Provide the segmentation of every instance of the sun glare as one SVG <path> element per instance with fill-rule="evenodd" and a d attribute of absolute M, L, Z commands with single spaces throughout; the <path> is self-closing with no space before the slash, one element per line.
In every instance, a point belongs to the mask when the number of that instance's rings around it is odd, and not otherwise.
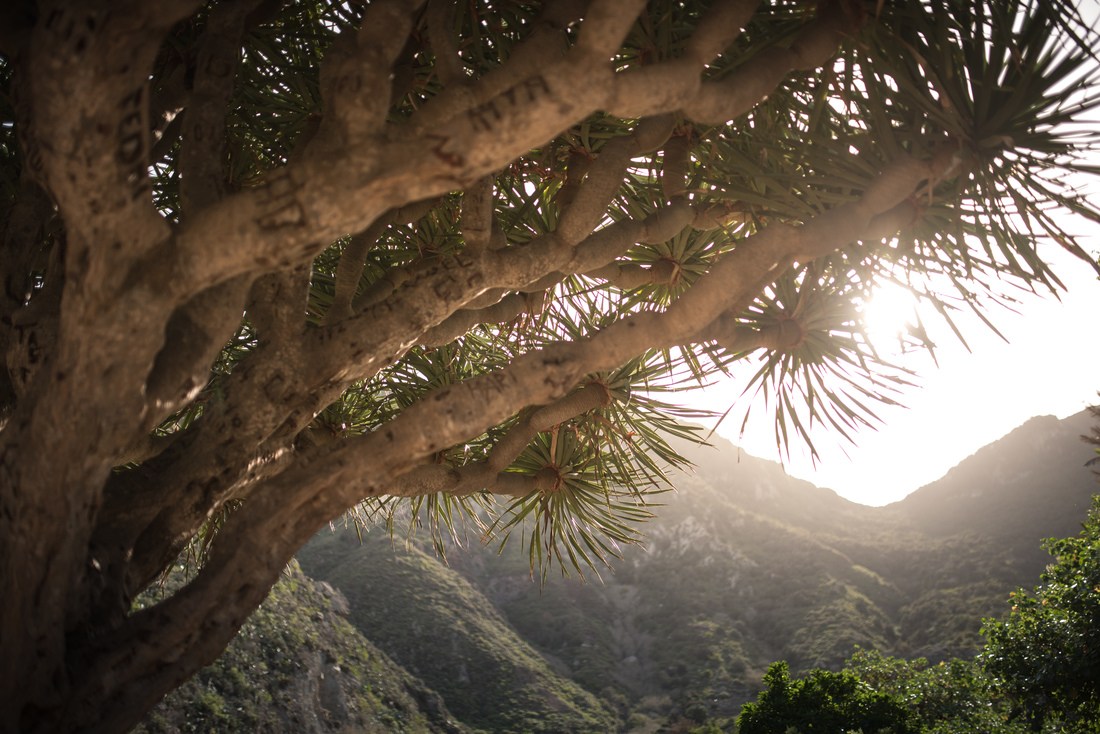
<path fill-rule="evenodd" d="M 876 287 L 870 300 L 862 306 L 861 313 L 868 337 L 878 350 L 890 353 L 903 353 L 903 337 L 917 322 L 916 314 L 917 300 L 909 290 L 892 283 L 888 283 Z"/>

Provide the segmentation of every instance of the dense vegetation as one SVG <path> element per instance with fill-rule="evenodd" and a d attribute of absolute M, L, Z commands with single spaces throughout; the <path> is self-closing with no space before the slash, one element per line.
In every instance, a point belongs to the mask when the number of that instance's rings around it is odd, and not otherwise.
<path fill-rule="evenodd" d="M 1094 732 L 1100 725 L 1100 500 L 1098 496 L 1081 533 L 1076 537 L 1048 540 L 1044 547 L 1056 560 L 1042 575 L 1040 584 L 1032 593 L 1022 589 L 1013 593 L 1011 612 L 1004 620 L 989 620 L 983 631 L 988 640 L 980 659 L 1002 690 L 1016 702 L 1018 711 L 1037 729 L 1049 721 L 1068 732 Z"/>
<path fill-rule="evenodd" d="M 562 732 L 686 730 L 729 731 L 741 705 L 754 697 L 772 660 L 787 660 L 793 681 L 817 667 L 851 673 L 878 692 L 900 697 L 928 731 L 938 734 L 1017 734 L 1027 728 L 1022 718 L 1007 729 L 1011 706 L 972 659 L 981 648 L 980 618 L 1006 615 L 1010 591 L 1034 583 L 1048 557 L 1032 560 L 1040 538 L 1078 529 L 1096 484 L 1084 464 L 1093 453 L 1076 438 L 1092 424 L 1084 413 L 1068 420 L 1036 419 L 973 456 L 942 480 L 917 492 L 912 502 L 886 508 L 865 508 L 783 475 L 779 466 L 740 454 L 731 446 L 695 454 L 699 466 L 683 492 L 671 496 L 647 530 L 652 541 L 647 549 L 633 549 L 603 580 L 548 579 L 544 586 L 532 582 L 526 558 L 507 549 L 500 555 L 471 538 L 470 548 L 449 547 L 446 566 L 423 540 L 406 550 L 401 531 L 393 542 L 383 526 L 367 532 L 361 543 L 354 530 L 319 535 L 300 555 L 305 569 L 348 593 L 347 618 L 359 633 L 439 694 L 462 725 L 490 732 L 539 730 L 555 726 Z M 976 493 L 994 502 L 1060 508 L 1061 517 L 1051 523 L 1051 513 L 1032 512 L 1029 527 L 991 512 L 981 535 L 961 538 L 916 530 L 930 520 L 920 494 L 935 493 L 947 518 L 966 511 Z M 983 467 L 1014 467 L 1013 461 L 1030 466 L 1045 481 L 1008 481 Z M 951 495 L 941 485 L 959 487 L 954 474 L 987 478 Z M 253 666 L 248 674 L 263 688 L 264 670 Z M 905 519 L 908 503 L 920 508 Z"/>
<path fill-rule="evenodd" d="M 499 612 L 460 575 L 446 568 L 434 556 L 414 548 L 396 553 L 387 534 L 378 531 L 368 534 L 361 545 L 354 531 L 319 539 L 300 554 L 305 570 L 344 591 L 350 606 L 349 620 L 366 636 L 442 696 L 453 713 L 462 721 L 485 731 L 545 733 L 617 730 L 616 714 L 603 701 L 558 672 L 507 624 Z"/>
<path fill-rule="evenodd" d="M 919 728 L 916 718 L 905 706 L 900 698 L 864 686 L 860 677 L 848 671 L 836 673 L 818 669 L 810 672 L 804 678 L 792 680 L 786 662 L 777 662 L 770 667 L 763 680 L 765 687 L 755 702 L 745 704 L 737 720 L 738 734 L 788 734 L 792 729 L 800 734 L 829 734 L 852 731 L 899 734 L 918 734 Z"/>
<path fill-rule="evenodd" d="M 764 688 L 755 702 L 746 703 L 736 721 L 738 734 L 811 734 L 815 732 L 858 732 L 866 734 L 1025 734 L 1032 729 L 1014 717 L 1010 700 L 997 694 L 986 671 L 974 661 L 954 659 L 933 665 L 923 658 L 909 660 L 885 656 L 875 651 L 858 650 L 839 672 L 816 669 L 799 678 L 791 679 L 785 663 L 776 662 L 764 677 Z M 720 724 L 728 728 L 732 722 L 726 721 Z"/>
<path fill-rule="evenodd" d="M 1081 532 L 1075 537 L 1048 540 L 1043 546 L 1055 558 L 1032 593 L 1022 590 L 1011 593 L 1011 612 L 998 619 L 987 619 L 982 631 L 987 641 L 975 660 L 954 659 L 930 666 L 924 658 L 909 661 L 888 657 L 874 651 L 858 651 L 839 673 L 816 669 L 792 681 L 786 662 L 776 662 L 763 677 L 764 689 L 755 701 L 744 705 L 737 719 L 738 734 L 810 734 L 814 732 L 848 732 L 904 734 L 1023 734 L 1033 732 L 1090 734 L 1100 729 L 1100 556 L 1100 499 L 1097 495 Z"/>
<path fill-rule="evenodd" d="M 802 679 L 792 680 L 785 662 L 775 663 L 764 677 L 765 689 L 742 709 L 737 721 L 739 734 L 771 734 L 845 731 L 942 734 L 1020 734 L 1034 732 L 1090 734 L 1100 729 L 1100 497 L 1096 495 L 1080 533 L 1074 537 L 1049 539 L 1042 545 L 1053 558 L 1033 591 L 1018 590 L 1011 593 L 1009 614 L 986 620 L 982 632 L 987 642 L 975 660 L 951 660 L 932 667 L 923 659 L 908 661 L 885 657 L 873 651 L 859 651 L 839 673 L 813 669 Z M 1096 443 L 1100 434 L 1095 427 L 1089 442 Z"/>
<path fill-rule="evenodd" d="M 349 730 L 375 734 L 462 734 L 468 730 L 448 710 L 440 695 L 391 660 L 347 622 L 348 602 L 338 590 L 305 577 L 293 563 L 217 663 L 204 669 L 162 702 L 136 731 L 148 734 L 175 732 L 278 732 L 302 734 Z M 137 603 L 151 604 L 186 580 L 186 569 L 179 567 Z"/>

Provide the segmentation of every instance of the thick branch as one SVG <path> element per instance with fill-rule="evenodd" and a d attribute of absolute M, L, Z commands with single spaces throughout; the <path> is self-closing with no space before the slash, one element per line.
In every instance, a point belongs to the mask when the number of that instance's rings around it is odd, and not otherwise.
<path fill-rule="evenodd" d="M 201 222 L 185 227 L 176 241 L 178 256 L 174 284 L 182 291 L 255 267 L 280 267 L 314 255 L 322 245 L 348 231 L 363 229 L 387 208 L 465 186 L 509 162 L 519 154 L 545 142 L 573 122 L 600 107 L 614 107 L 611 96 L 622 91 L 608 64 L 594 61 L 592 53 L 602 53 L 603 44 L 629 27 L 628 13 L 608 11 L 606 19 L 601 13 L 613 4 L 596 3 L 582 25 L 591 25 L 591 33 L 563 58 L 546 60 L 538 72 L 520 79 L 474 106 L 462 108 L 420 136 L 346 150 L 336 153 L 315 156 L 274 174 L 263 187 L 239 194 Z M 228 231 L 234 232 L 239 246 L 228 251 L 213 246 Z M 497 88 L 492 73 L 473 86 L 480 94 Z M 646 109 L 645 114 L 666 110 Z"/>
<path fill-rule="evenodd" d="M 354 235 L 342 254 L 336 276 L 336 291 L 333 303 L 325 318 L 325 323 L 332 324 L 349 317 L 360 310 L 383 300 L 408 279 L 410 268 L 402 267 L 392 267 L 387 269 L 383 277 L 357 297 L 358 289 L 368 254 L 389 225 L 416 222 L 427 214 L 440 202 L 437 198 L 407 205 L 386 214 L 361 233 Z"/>
<path fill-rule="evenodd" d="M 391 70 L 412 28 L 412 13 L 421 0 L 382 0 L 368 4 L 358 32 L 342 34 L 328 50 L 321 72 L 321 85 L 325 111 L 321 128 L 316 137 L 328 149 L 343 150 L 346 145 L 366 142 L 380 131 L 391 106 Z"/>
<path fill-rule="evenodd" d="M 612 263 L 601 268 L 584 273 L 590 277 L 601 279 L 622 290 L 632 290 L 646 285 L 671 284 L 678 277 L 679 269 L 676 263 L 666 260 L 662 260 L 648 267 L 630 263 Z"/>
<path fill-rule="evenodd" d="M 341 369 L 345 380 L 363 379 L 375 373 L 381 366 L 398 357 L 428 329 L 433 328 L 484 291 L 496 289 L 527 291 L 553 273 L 583 273 L 602 267 L 624 253 L 636 242 L 653 243 L 664 241 L 691 223 L 695 215 L 687 203 L 678 203 L 659 210 L 642 222 L 627 220 L 603 228 L 572 249 L 552 233 L 521 247 L 507 248 L 476 259 L 459 255 L 449 260 L 422 264 L 415 278 L 406 283 L 388 299 L 356 316 L 307 336 L 312 343 L 304 349 L 318 358 L 314 373 L 329 374 Z"/>
<path fill-rule="evenodd" d="M 544 5 L 531 33 L 512 49 L 507 63 L 491 70 L 474 83 L 451 83 L 418 110 L 410 123 L 418 130 L 429 131 L 434 127 L 452 120 L 462 113 L 475 114 L 484 109 L 493 99 L 524 81 L 541 73 L 547 65 L 559 61 L 567 47 L 566 27 L 584 13 L 583 0 L 556 0 Z"/>
<path fill-rule="evenodd" d="M 425 332 L 418 341 L 419 345 L 427 347 L 436 347 L 445 345 L 467 332 L 476 325 L 484 323 L 502 323 L 516 318 L 526 311 L 527 301 L 523 294 L 514 293 L 503 298 L 493 305 L 475 309 L 463 309 L 456 312 L 437 326 Z"/>
<path fill-rule="evenodd" d="M 307 267 L 299 267 L 267 274 L 258 279 L 253 286 L 249 299 L 248 312 L 254 328 L 262 341 L 279 349 L 293 349 L 305 326 L 305 314 L 310 272 Z"/>
<path fill-rule="evenodd" d="M 585 178 L 561 214 L 556 234 L 562 241 L 574 245 L 590 234 L 606 215 L 608 205 L 622 184 L 623 178 L 631 158 L 659 147 L 672 132 L 674 121 L 669 114 L 643 120 L 629 135 L 614 138 L 602 147 L 594 163 L 588 166 Z"/>
<path fill-rule="evenodd" d="M 173 313 L 164 330 L 164 345 L 157 355 L 147 380 L 145 390 L 147 404 L 149 409 L 142 422 L 145 431 L 151 430 L 167 417 L 192 400 L 208 381 L 211 366 L 239 326 L 251 280 L 250 276 L 242 275 L 201 292 Z"/>
<path fill-rule="evenodd" d="M 160 6 L 152 3 L 84 6 L 56 5 L 41 14 L 17 68 L 17 127 L 28 174 L 47 184 L 65 224 L 64 288 L 56 349 L 28 389 L 35 395 L 19 404 L 0 436 L 0 455 L 9 457 L 0 498 L 0 557 L 29 559 L 33 562 L 2 564 L 0 629 L 21 631 L 12 639 L 4 638 L 5 653 L 0 663 L 0 690 L 17 698 L 5 702 L 0 728 L 15 730 L 11 716 L 28 705 L 18 697 L 66 690 L 64 632 L 82 620 L 78 582 L 85 575 L 88 543 L 99 508 L 103 484 L 114 463 L 134 440 L 144 409 L 143 383 L 160 343 L 171 305 L 131 300 L 123 284 L 132 263 L 167 237 L 168 227 L 152 206 L 146 172 L 149 125 L 146 105 L 148 77 L 163 34 L 180 16 L 194 10 L 191 1 Z M 31 702 L 48 709 L 51 701 Z"/>
<path fill-rule="evenodd" d="M 797 70 L 809 70 L 819 67 L 834 55 L 839 44 L 850 30 L 850 20 L 835 7 L 831 14 L 816 19 L 801 32 L 789 48 L 773 47 L 764 51 L 740 67 L 722 81 L 703 83 L 696 94 L 682 105 L 683 113 L 692 120 L 701 123 L 717 124 L 740 117 L 769 95 L 788 73 Z"/>
<path fill-rule="evenodd" d="M 349 317 L 354 313 L 353 302 L 356 296 L 369 252 L 389 225 L 391 220 L 390 216 L 383 216 L 364 231 L 352 236 L 344 247 L 335 276 L 335 291 L 332 304 L 325 316 L 325 323 L 329 324 L 338 322 Z"/>
<path fill-rule="evenodd" d="M 576 45 L 577 50 L 598 62 L 608 62 L 619 50 L 627 34 L 645 5 L 645 0 L 590 0 Z"/>
<path fill-rule="evenodd" d="M 180 168 L 180 208 L 185 216 L 220 199 L 225 187 L 224 163 L 226 138 L 225 117 L 228 103 L 232 94 L 240 53 L 241 42 L 248 16 L 263 0 L 237 0 L 236 2 L 219 4 L 211 12 L 198 48 L 193 88 L 183 115 L 182 140 L 178 164 Z"/>
<path fill-rule="evenodd" d="M 423 135 L 401 135 L 352 148 L 306 156 L 305 160 L 272 174 L 264 185 L 241 193 L 211 209 L 201 221 L 186 224 L 175 241 L 174 279 L 158 278 L 159 283 L 171 281 L 178 299 L 194 288 L 255 268 L 282 267 L 315 255 L 325 243 L 369 225 L 386 209 L 464 186 L 510 162 L 518 154 L 544 143 L 569 125 L 598 108 L 609 93 L 613 75 L 609 63 L 595 63 L 583 50 L 596 42 L 586 45 L 543 68 Z M 162 268 L 143 268 L 134 274 L 138 281 L 165 274 Z M 238 246 L 229 250 L 215 246 L 228 231 L 233 233 Z M 607 28 L 622 26 L 621 18 L 610 18 L 606 22 Z M 599 26 L 599 13 L 584 21 Z M 491 87 L 488 77 L 477 88 Z M 586 84 L 574 84 L 575 78 L 586 78 Z"/>
<path fill-rule="evenodd" d="M 624 254 L 636 243 L 655 244 L 666 241 L 694 222 L 695 213 L 686 202 L 680 201 L 659 209 L 643 220 L 625 219 L 603 228 L 593 234 L 575 248 L 572 258 L 563 266 L 562 271 L 568 273 L 588 273 L 608 264 Z"/>
<path fill-rule="evenodd" d="M 232 94 L 239 60 L 241 42 L 250 16 L 263 0 L 242 0 L 216 6 L 212 11 L 199 44 L 193 88 L 182 116 L 181 130 L 182 140 L 179 157 L 180 177 L 180 208 L 184 218 L 220 200 L 225 193 L 226 109 Z M 201 292 L 174 312 L 165 329 L 165 345 L 158 354 L 145 388 L 150 409 L 143 422 L 144 428 L 149 431 L 166 417 L 190 401 L 207 382 L 210 367 L 238 327 L 251 280 L 249 276 L 239 276 Z"/>
<path fill-rule="evenodd" d="M 785 260 L 809 252 L 820 255 L 849 244 L 885 221 L 879 217 L 892 212 L 926 179 L 937 177 L 950 168 L 953 158 L 941 155 L 921 167 L 903 159 L 884 174 L 863 199 L 838 208 L 798 229 L 774 225 L 743 242 L 664 313 L 640 313 L 623 319 L 590 338 L 572 343 L 561 343 L 518 357 L 504 369 L 435 391 L 374 432 L 336 444 L 264 483 L 263 492 L 253 492 L 245 506 L 230 518 L 217 538 L 210 561 L 188 588 L 158 607 L 136 616 L 119 631 L 119 642 L 105 641 L 106 653 L 83 678 L 82 697 L 88 700 L 100 695 L 100 682 L 122 656 L 145 687 L 120 687 L 119 699 L 106 707 L 113 717 L 166 690 L 221 650 L 294 550 L 324 523 L 366 496 L 382 494 L 432 454 L 501 424 L 522 405 L 539 404 L 558 407 L 530 413 L 522 429 L 515 429 L 515 445 L 541 425 L 550 425 L 576 409 L 566 397 L 585 374 L 615 367 L 641 351 L 679 344 L 727 312 L 742 311 Z M 511 437 L 500 444 L 500 462 L 515 455 Z M 197 630 L 173 620 L 202 618 L 207 625 Z M 859 226 L 835 229 L 839 218 L 855 220 Z M 145 640 L 139 649 L 119 644 L 128 638 Z M 165 668 L 163 660 L 178 662 Z M 594 397 L 606 399 L 601 389 Z"/>
<path fill-rule="evenodd" d="M 698 46 L 689 46 L 691 53 L 681 59 L 628 71 L 617 77 L 615 95 L 606 108 L 614 115 L 630 118 L 677 110 L 696 123 L 719 124 L 739 117 L 765 99 L 790 71 L 813 69 L 825 63 L 835 52 L 850 25 L 850 20 L 837 9 L 813 21 L 799 34 L 789 48 L 774 46 L 758 54 L 721 81 L 708 83 L 700 78 L 705 61 L 700 56 L 713 51 L 731 35 L 732 29 L 728 25 L 723 33 L 702 24 Z M 750 3 L 730 3 L 714 8 L 715 14 L 744 19 L 738 29 L 747 19 L 746 12 L 751 13 Z"/>
<path fill-rule="evenodd" d="M 730 46 L 738 37 L 751 18 L 759 4 L 759 0 L 720 0 L 708 7 L 698 23 L 684 50 L 684 57 L 690 59 L 700 66 L 710 63 Z"/>
<path fill-rule="evenodd" d="M 691 132 L 690 128 L 682 134 L 674 136 L 666 143 L 662 160 L 661 177 L 662 192 L 666 201 L 671 200 L 686 193 L 686 181 L 690 165 Z"/>
<path fill-rule="evenodd" d="M 493 202 L 494 178 L 488 175 L 466 189 L 463 194 L 461 214 L 462 235 L 466 248 L 476 254 L 482 253 L 489 248 L 493 230 Z"/>
<path fill-rule="evenodd" d="M 920 166 L 905 158 L 889 168 L 860 200 L 838 207 L 797 229 L 777 224 L 743 241 L 663 313 L 642 313 L 627 317 L 584 341 L 557 344 L 522 356 L 502 370 L 443 389 L 407 409 L 383 429 L 342 443 L 323 456 L 323 461 L 336 465 L 338 492 L 348 504 L 385 490 L 371 479 L 384 473 L 390 457 L 423 457 L 478 434 L 508 418 L 517 405 L 553 402 L 566 393 L 586 373 L 614 368 L 632 356 L 649 348 L 661 348 L 684 343 L 726 312 L 740 312 L 793 258 L 817 257 L 847 245 L 880 227 L 884 221 L 872 208 L 891 206 L 884 211 L 893 219 L 895 208 L 928 177 L 938 177 L 952 166 L 953 157 L 944 154 Z M 307 468 L 292 469 L 275 481 L 279 486 L 301 480 L 297 476 Z M 852 222 L 838 229 L 837 221 Z"/>
<path fill-rule="evenodd" d="M 426 19 L 429 42 L 435 57 L 434 71 L 444 86 L 464 81 L 466 77 L 464 67 L 458 53 L 458 48 L 454 41 L 452 33 L 453 3 L 440 0 L 430 0 L 427 8 Z"/>
<path fill-rule="evenodd" d="M 755 329 L 739 322 L 737 313 L 728 310 L 695 336 L 697 340 L 713 339 L 720 346 L 732 355 L 748 352 L 757 349 L 765 349 L 773 351 L 785 351 L 797 345 L 797 341 L 801 334 L 800 329 L 785 328 L 780 324 L 770 326 L 763 329 Z"/>
<path fill-rule="evenodd" d="M 178 554 L 195 531 L 229 498 L 231 490 L 248 475 L 249 465 L 275 430 L 301 411 L 301 399 L 296 396 L 305 390 L 300 349 L 309 272 L 304 267 L 263 275 L 253 286 L 248 312 L 262 345 L 253 352 L 228 381 L 225 402 L 211 405 L 194 435 L 172 445 L 171 452 L 160 458 L 155 466 L 161 479 L 152 486 L 133 487 L 128 478 L 115 482 L 107 496 L 107 521 L 98 527 L 93 543 L 97 565 L 124 577 L 105 587 L 105 593 L 121 594 L 125 603 L 130 593 L 142 588 Z M 110 612 L 116 601 L 106 598 L 96 604 Z M 144 474 L 137 472 L 138 483 Z"/>
<path fill-rule="evenodd" d="M 366 344 L 353 339 L 348 345 L 354 352 L 350 361 L 347 354 L 334 356 L 331 351 L 325 355 L 325 362 L 342 369 L 340 380 L 326 389 L 337 392 L 347 380 L 371 373 L 370 363 L 379 365 L 392 358 L 384 355 L 399 355 L 410 343 L 408 334 L 420 332 L 435 319 L 440 319 L 453 312 L 453 307 L 473 298 L 486 284 L 476 273 L 487 273 L 486 268 L 477 261 L 459 261 L 451 266 L 430 270 L 412 287 L 403 288 L 399 302 L 386 301 L 384 313 L 364 314 L 363 325 L 370 328 L 372 339 Z M 505 273 L 511 271 L 507 264 L 510 259 L 518 269 L 512 277 L 520 281 L 510 285 L 517 287 L 530 280 L 533 274 L 546 271 L 547 266 L 563 256 L 562 245 L 551 237 L 537 247 L 518 248 L 499 253 L 498 264 Z M 620 240 L 611 248 L 579 248 L 587 257 L 598 251 L 613 258 L 632 242 Z M 361 362 L 354 355 L 370 356 L 365 366 L 348 371 L 347 362 Z M 693 220 L 695 215 L 689 208 L 683 207 L 684 220 L 676 229 Z M 600 240 L 609 240 L 615 228 L 608 228 L 608 234 L 597 233 Z M 322 333 L 318 335 L 323 342 L 335 336 L 337 332 Z M 411 318 L 394 321 L 393 313 L 408 314 Z M 423 310 L 428 306 L 439 316 L 429 317 Z M 432 293 L 437 297 L 425 299 L 417 293 Z M 322 349 L 306 349 L 307 353 L 325 353 Z M 350 323 L 341 325 L 341 333 L 346 333 Z M 770 274 L 773 268 L 766 268 L 763 273 Z M 668 211 L 681 211 L 677 206 Z M 674 232 L 661 236 L 665 239 Z"/>
<path fill-rule="evenodd" d="M 570 151 L 569 160 L 565 167 L 565 180 L 555 195 L 554 201 L 561 210 L 568 208 L 574 201 L 584 179 L 593 161 L 592 156 L 582 149 L 575 149 Z"/>
<path fill-rule="evenodd" d="M 481 492 L 522 496 L 539 489 L 553 489 L 553 481 L 547 486 L 547 477 L 541 475 L 527 476 L 520 480 L 521 475 L 503 471 L 515 461 L 536 435 L 572 418 L 608 405 L 611 397 L 604 386 L 592 383 L 550 404 L 527 412 L 495 445 L 485 460 L 457 467 L 425 464 L 403 475 L 387 487 L 386 494 L 393 496 L 415 496 L 443 492 L 460 496 Z"/>

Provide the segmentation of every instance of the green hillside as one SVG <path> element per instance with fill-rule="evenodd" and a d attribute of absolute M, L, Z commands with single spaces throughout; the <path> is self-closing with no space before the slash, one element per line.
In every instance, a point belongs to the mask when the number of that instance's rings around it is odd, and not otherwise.
<path fill-rule="evenodd" d="M 803 481 L 787 477 L 777 465 L 745 455 L 719 438 L 715 447 L 691 449 L 698 469 L 684 478 L 645 530 L 646 548 L 628 548 L 625 558 L 600 580 L 582 584 L 573 579 L 552 579 L 543 590 L 530 582 L 526 558 L 517 552 L 475 548 L 449 552 L 449 564 L 478 587 L 526 640 L 565 665 L 573 679 L 609 700 L 627 700 L 636 708 L 676 713 L 701 704 L 712 714 L 733 714 L 753 693 L 769 662 L 786 658 L 797 672 L 816 666 L 838 667 L 856 645 L 903 656 L 924 656 L 934 661 L 971 655 L 978 648 L 981 618 L 1002 613 L 1009 590 L 1034 582 L 1047 559 L 1038 546 L 1041 538 L 1074 532 L 1097 485 L 1085 465 L 1092 451 L 1077 438 L 1089 425 L 1086 413 L 1064 420 L 1033 420 L 962 464 L 947 479 L 953 486 L 929 485 L 905 503 L 881 509 L 857 505 Z M 971 461 L 1041 468 L 1037 471 L 989 474 L 969 470 Z M 983 496 L 995 507 L 982 508 L 972 497 Z M 963 485 L 954 478 L 959 473 L 971 480 Z"/>
<path fill-rule="evenodd" d="M 427 538 L 393 542 L 384 530 L 322 532 L 298 556 L 305 573 L 332 586 L 316 585 L 295 571 L 279 586 L 224 658 L 159 709 L 147 731 L 328 731 L 340 725 L 359 731 L 613 732 L 655 732 L 663 721 L 732 715 L 757 692 L 763 672 L 775 660 L 788 660 L 795 675 L 815 666 L 838 669 L 856 645 L 903 657 L 969 657 L 978 648 L 981 618 L 1003 613 L 1010 590 L 1034 584 L 1048 558 L 1040 549 L 1040 538 L 1075 534 L 1097 484 L 1085 463 L 1093 454 L 1077 437 L 1091 427 L 1086 413 L 1062 421 L 1036 418 L 963 462 L 943 479 L 886 508 L 860 506 L 784 473 L 779 465 L 745 455 L 721 439 L 712 447 L 688 447 L 697 465 L 645 529 L 646 546 L 632 548 L 600 579 L 550 578 L 544 587 L 532 581 L 527 556 L 515 546 L 451 548 L 446 564 L 430 551 Z M 333 665 L 342 696 L 334 696 Z M 347 620 L 339 612 L 346 596 Z"/>
<path fill-rule="evenodd" d="M 368 533 L 361 545 L 355 532 L 318 537 L 298 555 L 305 571 L 345 591 L 351 607 L 350 620 L 367 637 L 440 694 L 456 717 L 473 727 L 495 732 L 612 732 L 618 727 L 616 715 L 601 701 L 568 678 L 554 671 L 548 662 L 511 628 L 499 611 L 463 577 L 443 565 L 438 559 L 415 548 L 395 550 L 385 532 Z"/>
<path fill-rule="evenodd" d="M 402 669 L 355 630 L 346 620 L 347 601 L 337 589 L 306 577 L 294 563 L 219 660 L 169 695 L 136 731 L 151 734 L 155 732 L 264 732 L 294 734 L 345 731 L 375 734 L 462 734 L 469 730 L 456 721 L 439 695 Z M 182 583 L 182 572 L 177 571 L 166 583 L 170 586 Z M 139 603 L 155 602 L 155 593 L 142 598 Z"/>

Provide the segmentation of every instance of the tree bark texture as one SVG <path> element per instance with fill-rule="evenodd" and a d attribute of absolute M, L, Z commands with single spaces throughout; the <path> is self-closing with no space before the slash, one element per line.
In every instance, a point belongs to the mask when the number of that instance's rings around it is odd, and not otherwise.
<path fill-rule="evenodd" d="M 716 78 L 710 67 L 735 46 L 758 4 L 743 0 L 711 2 L 675 54 L 635 64 L 616 57 L 645 8 L 640 0 L 570 0 L 546 4 L 519 29 L 509 53 L 483 70 L 454 31 L 451 3 L 392 0 L 346 4 L 351 26 L 327 38 L 315 72 L 317 107 L 282 152 L 245 167 L 237 151 L 253 122 L 235 115 L 246 65 L 259 68 L 260 38 L 288 38 L 271 30 L 288 5 L 274 0 L 57 2 L 11 11 L 11 29 L 0 37 L 13 104 L 19 178 L 3 221 L 3 369 L 0 401 L 0 732 L 125 731 L 169 691 L 219 655 L 298 548 L 327 523 L 368 498 L 436 495 L 521 497 L 556 491 L 554 471 L 522 473 L 513 464 L 537 435 L 616 402 L 603 376 L 644 352 L 716 344 L 733 354 L 794 349 L 803 339 L 801 327 L 748 325 L 739 317 L 784 274 L 847 252 L 856 258 L 918 221 L 938 184 L 963 174 L 973 162 L 955 139 L 866 163 L 864 184 L 800 221 L 759 218 L 698 195 L 699 137 L 752 114 L 787 80 L 822 75 L 867 18 L 860 2 L 822 3 L 769 45 Z M 632 309 L 596 329 L 529 346 L 484 371 L 435 387 L 365 431 L 347 431 L 324 421 L 324 411 L 355 387 L 379 380 L 411 353 L 445 347 L 482 324 L 505 330 L 541 315 L 562 283 L 582 277 L 622 292 L 688 284 L 682 262 L 631 260 L 627 252 L 686 234 L 735 232 L 726 248 L 665 307 Z M 588 121 L 607 118 L 618 127 L 599 147 L 575 148 L 556 163 L 555 220 L 538 232 L 511 231 L 493 182 Z M 393 232 L 422 224 L 442 210 L 455 219 L 460 246 L 377 264 Z M 218 527 L 192 582 L 156 606 L 135 611 L 131 604 L 216 518 Z M 636 217 L 609 214 L 631 169 L 659 163 L 658 198 Z M 330 303 L 318 307 L 310 297 L 325 253 L 335 254 Z M 465 463 L 439 460 L 446 451 L 476 439 L 491 444 Z M 176 167 L 171 205 L 157 183 L 166 160 Z M 211 368 L 229 363 L 212 390 Z M 240 358 L 225 358 L 234 343 L 243 344 Z"/>

